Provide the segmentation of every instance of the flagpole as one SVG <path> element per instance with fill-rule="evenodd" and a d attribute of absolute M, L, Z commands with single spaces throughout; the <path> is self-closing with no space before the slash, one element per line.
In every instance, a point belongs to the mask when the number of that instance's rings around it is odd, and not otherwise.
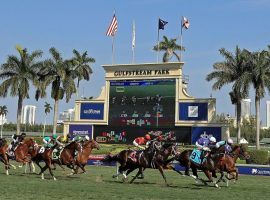
<path fill-rule="evenodd" d="M 182 37 L 183 23 L 183 18 L 182 16 L 181 23 L 181 28 L 180 41 L 180 46 L 182 49 L 182 42 L 183 44 Z M 180 62 L 182 62 L 182 50 L 180 50 Z"/>
<path fill-rule="evenodd" d="M 159 22 L 158 24 L 158 31 L 157 44 L 157 63 L 159 63 Z"/>
<path fill-rule="evenodd" d="M 112 65 L 114 65 L 114 36 L 113 34 L 112 41 Z"/>
<path fill-rule="evenodd" d="M 133 19 L 132 33 L 132 62 L 134 65 L 135 61 L 135 22 Z"/>

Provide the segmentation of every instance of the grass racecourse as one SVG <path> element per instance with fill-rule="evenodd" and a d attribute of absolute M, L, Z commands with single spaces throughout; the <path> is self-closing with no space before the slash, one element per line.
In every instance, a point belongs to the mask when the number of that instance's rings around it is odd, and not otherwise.
<path fill-rule="evenodd" d="M 35 174 L 23 174 L 23 169 L 10 170 L 10 176 L 6 176 L 2 165 L 1 164 L 0 173 L 1 187 L 0 200 L 4 200 L 8 199 L 12 200 L 23 199 L 28 200 L 33 199 L 37 200 L 62 199 L 68 200 L 91 199 L 102 199 L 106 200 L 117 199 L 182 199 L 186 200 L 190 199 L 211 200 L 209 199 L 222 200 L 231 200 L 235 199 L 240 200 L 249 200 L 247 199 L 257 200 L 270 199 L 270 177 L 262 176 L 252 176 L 240 175 L 239 180 L 236 184 L 230 183 L 229 188 L 223 183 L 220 184 L 221 188 L 217 189 L 212 186 L 204 186 L 201 184 L 196 184 L 192 178 L 188 177 L 183 177 L 174 172 L 169 170 L 165 171 L 170 187 L 165 186 L 164 181 L 157 170 L 151 170 L 147 169 L 145 173 L 145 179 L 141 180 L 136 180 L 134 184 L 122 183 L 121 178 L 118 180 L 111 178 L 116 169 L 113 167 L 87 166 L 87 174 L 82 174 L 69 177 L 66 174 L 70 172 L 69 170 L 63 171 L 58 168 L 55 172 L 58 181 L 53 181 L 47 172 L 45 175 L 45 180 L 41 180 L 40 176 Z"/>

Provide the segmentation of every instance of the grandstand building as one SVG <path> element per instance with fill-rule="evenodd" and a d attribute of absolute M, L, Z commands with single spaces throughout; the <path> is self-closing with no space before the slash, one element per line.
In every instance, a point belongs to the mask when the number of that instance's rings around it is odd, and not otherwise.
<path fill-rule="evenodd" d="M 36 106 L 30 105 L 26 105 L 24 106 L 23 106 L 22 110 L 21 123 L 25 124 L 29 124 L 31 125 L 35 124 L 35 120 Z"/>
<path fill-rule="evenodd" d="M 103 87 L 99 97 L 89 100 L 80 99 L 75 101 L 75 115 L 73 121 L 64 121 L 64 133 L 69 134 L 73 137 L 76 135 L 89 135 L 101 143 L 132 143 L 135 137 L 142 136 L 149 134 L 153 137 L 160 135 L 174 135 L 173 140 L 180 143 L 190 144 L 194 143 L 200 137 L 207 137 L 211 135 L 215 136 L 218 140 L 225 136 L 226 127 L 221 124 L 215 122 L 216 108 L 216 100 L 213 98 L 196 98 L 188 94 L 187 90 L 188 84 L 187 78 L 183 74 L 183 62 L 176 62 L 172 63 L 125 64 L 115 65 L 104 65 L 105 75 L 105 86 Z"/>

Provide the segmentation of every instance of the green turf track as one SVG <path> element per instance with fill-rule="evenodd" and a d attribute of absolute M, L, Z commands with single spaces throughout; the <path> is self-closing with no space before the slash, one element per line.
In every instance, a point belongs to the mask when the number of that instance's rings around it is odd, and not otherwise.
<path fill-rule="evenodd" d="M 119 199 L 184 199 L 182 200 L 193 199 L 207 200 L 211 199 L 220 200 L 225 199 L 227 200 L 240 199 L 249 200 L 247 199 L 257 200 L 270 199 L 270 177 L 256 176 L 240 176 L 240 180 L 235 184 L 231 183 L 229 187 L 226 187 L 225 184 L 221 184 L 222 188 L 218 189 L 211 186 L 196 185 L 193 179 L 181 176 L 172 171 L 165 171 L 170 187 L 165 186 L 162 178 L 157 170 L 146 170 L 144 180 L 136 180 L 134 184 L 122 183 L 121 179 L 117 180 L 111 177 L 115 170 L 115 167 L 101 167 L 91 166 L 87 167 L 87 174 L 83 174 L 70 177 L 66 176 L 69 170 L 63 171 L 59 169 L 54 172 L 58 181 L 53 181 L 47 173 L 45 176 L 46 180 L 41 180 L 40 176 L 35 174 L 23 174 L 23 169 L 10 170 L 10 176 L 4 175 L 3 165 L 1 165 L 0 174 L 1 185 L 0 200 L 11 199 L 9 200 L 23 199 L 27 200 L 32 199 L 38 200 L 61 199 L 70 199 L 74 200 L 85 199 L 104 199 L 104 200 Z"/>

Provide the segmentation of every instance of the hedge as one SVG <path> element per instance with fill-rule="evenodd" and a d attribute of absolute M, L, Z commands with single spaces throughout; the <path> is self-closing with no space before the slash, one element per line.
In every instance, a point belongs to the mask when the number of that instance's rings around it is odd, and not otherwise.
<path fill-rule="evenodd" d="M 269 158 L 268 151 L 266 150 L 249 150 L 248 152 L 250 156 L 249 164 L 259 164 L 264 165 L 269 164 Z"/>

